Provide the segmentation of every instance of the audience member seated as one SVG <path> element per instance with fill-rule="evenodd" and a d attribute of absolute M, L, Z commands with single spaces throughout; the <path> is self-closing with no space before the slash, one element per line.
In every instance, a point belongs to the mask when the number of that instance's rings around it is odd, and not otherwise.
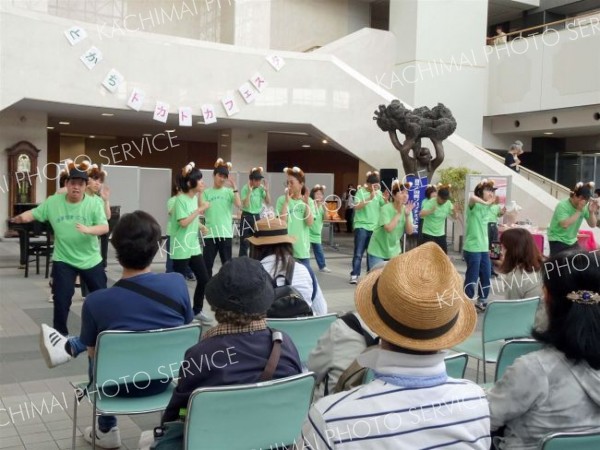
<path fill-rule="evenodd" d="M 316 283 L 316 292 L 312 292 L 314 284 L 309 272 L 304 265 L 296 262 L 293 256 L 293 244 L 297 238 L 288 234 L 286 222 L 278 218 L 265 218 L 256 222 L 256 233 L 247 240 L 251 245 L 251 258 L 259 260 L 266 271 L 272 278 L 277 280 L 277 285 L 283 285 L 285 274 L 290 264 L 294 264 L 291 285 L 300 293 L 311 308 L 315 316 L 327 314 L 327 305 L 318 283 Z"/>
<path fill-rule="evenodd" d="M 600 268 L 597 256 L 593 253 L 572 251 L 558 254 L 545 263 L 544 278 L 544 299 L 547 305 L 549 324 L 545 331 L 534 331 L 533 336 L 547 346 L 542 350 L 527 354 L 517 359 L 488 393 L 492 432 L 505 426 L 504 437 L 500 439 L 502 449 L 532 450 L 538 448 L 539 441 L 547 434 L 563 431 L 568 432 L 600 430 Z"/>
<path fill-rule="evenodd" d="M 308 369 L 317 375 L 317 385 L 314 396 L 315 400 L 333 393 L 340 376 L 361 353 L 369 346 L 378 343 L 378 337 L 373 333 L 356 312 L 350 312 L 334 321 L 327 330 L 319 339 L 316 348 L 311 351 L 308 361 Z"/>
<path fill-rule="evenodd" d="M 445 367 L 443 350 L 462 342 L 474 331 L 477 319 L 475 308 L 463 292 L 462 279 L 448 257 L 436 243 L 428 242 L 408 252 L 391 259 L 382 270 L 372 270 L 358 286 L 355 297 L 357 310 L 364 321 L 381 339 L 380 346 L 359 355 L 358 362 L 374 371 L 375 380 L 350 391 L 325 397 L 314 404 L 303 427 L 301 439 L 306 448 L 323 448 L 348 450 L 433 448 L 490 449 L 489 408 L 482 389 L 471 381 L 448 378 Z"/>
<path fill-rule="evenodd" d="M 499 239 L 502 246 L 502 261 L 500 270 L 506 300 L 521 299 L 535 297 L 542 297 L 542 280 L 543 256 L 537 247 L 532 235 L 528 230 L 521 228 L 514 228 L 506 230 Z M 547 317 L 544 302 L 540 301 L 536 314 L 534 327 L 539 330 L 547 328 Z"/>
<path fill-rule="evenodd" d="M 211 306 L 219 324 L 205 333 L 199 343 L 187 350 L 179 372 L 179 381 L 163 417 L 163 423 L 180 420 L 180 410 L 186 408 L 191 393 L 198 388 L 259 382 L 273 348 L 273 330 L 268 328 L 265 320 L 266 314 L 274 299 L 274 292 L 271 279 L 259 262 L 246 257 L 239 257 L 228 261 L 208 283 L 206 287 L 206 299 Z M 289 337 L 282 332 L 281 354 L 272 378 L 277 379 L 302 373 L 301 362 L 296 348 Z"/>
<path fill-rule="evenodd" d="M 67 362 L 87 349 L 90 360 L 89 371 L 90 383 L 92 383 L 92 367 L 97 336 L 103 331 L 115 330 L 140 331 L 180 326 L 192 322 L 193 316 L 187 287 L 184 277 L 177 273 L 151 273 L 150 265 L 158 250 L 161 237 L 160 226 L 152 216 L 142 211 L 136 211 L 121 217 L 112 234 L 111 241 L 116 251 L 116 256 L 123 269 L 121 280 L 153 291 L 159 295 L 167 296 L 178 305 L 177 310 L 127 287 L 116 285 L 110 288 L 92 292 L 87 296 L 82 309 L 82 324 L 80 336 L 68 338 L 63 336 L 56 330 L 44 324 L 41 331 L 40 350 L 50 368 Z M 103 448 L 115 448 L 121 445 L 120 435 L 116 418 L 112 416 L 99 416 L 96 441 L 97 446 Z M 125 389 L 116 388 L 117 392 L 140 396 L 154 395 L 165 390 L 168 385 L 162 382 L 151 383 L 141 391 L 135 384 L 128 384 Z M 88 426 L 83 436 L 86 441 L 92 442 L 92 427 Z M 105 395 L 118 395 L 105 390 Z"/>

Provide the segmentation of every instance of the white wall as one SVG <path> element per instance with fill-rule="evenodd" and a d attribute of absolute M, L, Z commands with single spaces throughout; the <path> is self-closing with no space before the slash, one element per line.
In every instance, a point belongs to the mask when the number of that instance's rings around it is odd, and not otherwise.
<path fill-rule="evenodd" d="M 497 115 L 590 105 L 600 103 L 600 19 L 596 19 L 587 26 L 558 31 L 549 31 L 542 35 L 519 40 L 510 41 L 508 44 L 489 48 L 489 70 L 487 115 Z"/>

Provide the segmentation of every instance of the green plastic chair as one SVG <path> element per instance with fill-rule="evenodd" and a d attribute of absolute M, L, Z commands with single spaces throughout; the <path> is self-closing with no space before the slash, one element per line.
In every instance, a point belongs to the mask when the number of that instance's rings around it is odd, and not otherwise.
<path fill-rule="evenodd" d="M 541 442 L 538 447 L 541 450 L 596 450 L 600 449 L 600 431 L 593 432 L 566 432 L 554 433 L 546 436 Z"/>
<path fill-rule="evenodd" d="M 499 300 L 488 303 L 483 320 L 482 332 L 477 332 L 470 336 L 467 340 L 451 349 L 457 352 L 465 353 L 470 357 L 478 359 L 476 381 L 479 382 L 479 373 L 480 361 L 483 361 L 483 372 L 484 384 L 486 380 L 486 363 L 497 363 L 498 355 L 506 339 L 530 337 L 534 322 L 536 312 L 539 302 L 539 297 L 519 300 Z"/>
<path fill-rule="evenodd" d="M 468 355 L 464 353 L 457 353 L 446 356 L 444 360 L 446 367 L 447 375 L 452 378 L 463 379 L 466 370 L 468 359 Z"/>
<path fill-rule="evenodd" d="M 240 450 L 282 448 L 293 443 L 300 434 L 303 423 L 307 416 L 311 402 L 315 383 L 314 373 L 309 372 L 294 376 L 270 381 L 251 384 L 196 389 L 189 398 L 185 428 L 185 450 L 214 449 Z"/>
<path fill-rule="evenodd" d="M 301 362 L 306 365 L 310 353 L 316 346 L 319 339 L 337 318 L 337 314 L 329 314 L 321 316 L 304 317 L 284 319 L 267 319 L 268 326 L 274 329 L 280 330 L 289 335 L 298 350 Z"/>
<path fill-rule="evenodd" d="M 517 340 L 513 340 L 505 343 L 501 349 L 498 358 L 494 380 L 497 381 L 502 377 L 507 367 L 513 364 L 516 359 L 521 356 L 531 352 L 537 351 L 543 348 L 543 344 L 540 342 L 533 339 L 521 339 Z"/>
<path fill-rule="evenodd" d="M 101 332 L 98 336 L 95 349 L 94 378 L 96 384 L 88 390 L 88 396 L 93 408 L 92 432 L 93 440 L 92 446 L 95 450 L 96 417 L 100 415 L 122 415 L 143 414 L 165 410 L 175 386 L 170 381 L 178 376 L 179 368 L 186 350 L 198 342 L 202 331 L 200 324 L 191 324 L 175 328 L 146 331 L 118 331 L 114 330 Z M 102 388 L 116 387 L 120 383 L 132 382 L 141 388 L 148 385 L 149 380 L 161 380 L 168 384 L 167 390 L 157 395 L 142 397 L 128 397 L 110 396 L 101 392 Z M 75 390 L 72 449 L 75 449 L 78 398 L 86 389 L 88 382 L 71 383 Z M 127 389 L 122 384 L 118 389 Z"/>

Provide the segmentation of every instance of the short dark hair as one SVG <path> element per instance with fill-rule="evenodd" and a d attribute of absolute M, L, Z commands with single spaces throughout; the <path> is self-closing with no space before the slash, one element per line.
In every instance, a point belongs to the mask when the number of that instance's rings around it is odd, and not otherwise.
<path fill-rule="evenodd" d="M 278 272 L 287 270 L 288 266 L 293 258 L 293 246 L 289 243 L 276 243 L 278 244 L 264 245 L 251 245 L 250 250 L 250 258 L 260 261 L 265 258 L 271 255 L 275 255 L 275 262 L 273 270 L 273 273 L 277 274 Z"/>
<path fill-rule="evenodd" d="M 160 226 L 153 216 L 143 211 L 138 210 L 121 216 L 112 233 L 111 240 L 112 244 L 116 251 L 118 261 L 124 268 L 142 270 L 148 267 L 151 263 L 158 250 L 161 238 L 161 230 Z"/>
<path fill-rule="evenodd" d="M 595 370 L 600 370 L 600 347 L 597 340 L 600 335 L 600 303 L 593 302 L 586 304 L 578 303 L 567 298 L 570 293 L 583 290 L 600 293 L 600 265 L 595 254 L 581 250 L 569 250 L 558 254 L 544 264 L 544 284 L 548 294 L 547 311 L 549 322 L 547 330 L 543 331 L 533 331 L 533 336 L 539 340 L 554 347 L 576 364 L 582 361 L 586 362 Z"/>
<path fill-rule="evenodd" d="M 266 313 L 259 313 L 247 314 L 235 311 L 232 311 L 219 308 L 212 308 L 215 313 L 215 317 L 219 324 L 227 324 L 240 327 L 249 325 L 251 322 L 259 320 L 266 318 Z"/>
<path fill-rule="evenodd" d="M 425 195 L 427 199 L 430 199 L 432 194 L 437 192 L 437 188 L 434 186 L 427 186 L 426 190 L 425 191 Z"/>
<path fill-rule="evenodd" d="M 193 189 L 197 187 L 198 183 L 203 177 L 202 172 L 198 169 L 194 167 L 190 172 L 190 173 L 184 176 L 183 175 L 176 177 L 176 182 L 179 183 L 179 187 L 182 192 L 186 193 Z"/>

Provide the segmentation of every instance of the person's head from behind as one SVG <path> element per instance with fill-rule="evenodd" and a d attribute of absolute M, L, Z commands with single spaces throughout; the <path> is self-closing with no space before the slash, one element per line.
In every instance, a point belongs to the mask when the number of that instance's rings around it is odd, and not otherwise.
<path fill-rule="evenodd" d="M 267 311 L 271 306 L 274 300 L 274 291 L 271 278 L 266 272 L 259 261 L 246 257 L 234 258 L 223 265 L 219 272 L 206 284 L 206 298 L 212 309 L 219 324 L 229 324 L 235 326 L 245 326 L 254 321 L 264 319 Z"/>
<path fill-rule="evenodd" d="M 595 252 L 587 252 L 580 250 L 572 250 L 559 253 L 544 264 L 543 290 L 549 322 L 547 330 L 542 332 L 534 331 L 533 336 L 537 339 L 554 347 L 563 353 L 570 360 L 575 364 L 585 361 L 595 370 L 600 370 L 600 268 L 598 256 Z"/>
<path fill-rule="evenodd" d="M 251 245 L 250 250 L 250 257 L 256 260 L 260 261 L 269 256 L 275 255 L 275 271 L 277 271 L 279 266 L 284 265 L 289 259 L 293 257 L 293 249 L 292 244 L 296 242 L 296 237 L 288 235 L 287 223 L 279 218 L 263 218 L 256 222 L 255 233 L 252 237 L 247 239 Z"/>
<path fill-rule="evenodd" d="M 176 179 L 180 191 L 187 194 L 195 194 L 201 191 L 204 187 L 204 183 L 202 180 L 203 175 L 201 171 L 195 167 L 195 162 L 190 162 L 183 168 L 180 174 Z"/>
<path fill-rule="evenodd" d="M 357 311 L 371 330 L 381 337 L 383 349 L 411 353 L 429 353 L 450 348 L 465 340 L 476 329 L 477 315 L 474 307 L 464 293 L 462 278 L 448 257 L 437 244 L 429 242 L 391 259 L 382 270 L 373 270 L 358 284 L 355 299 Z"/>
<path fill-rule="evenodd" d="M 508 273 L 516 269 L 520 269 L 527 272 L 538 271 L 542 267 L 543 257 L 541 253 L 536 245 L 532 235 L 528 230 L 521 228 L 511 228 L 502 233 L 500 237 L 500 242 L 502 246 L 503 260 L 500 271 L 504 273 Z"/>
<path fill-rule="evenodd" d="M 159 248 L 161 237 L 161 231 L 160 226 L 156 220 L 149 214 L 143 211 L 138 210 L 121 216 L 112 233 L 111 238 L 112 244 L 116 251 L 117 258 L 120 264 L 126 269 L 139 270 L 143 270 L 149 267 Z"/>

